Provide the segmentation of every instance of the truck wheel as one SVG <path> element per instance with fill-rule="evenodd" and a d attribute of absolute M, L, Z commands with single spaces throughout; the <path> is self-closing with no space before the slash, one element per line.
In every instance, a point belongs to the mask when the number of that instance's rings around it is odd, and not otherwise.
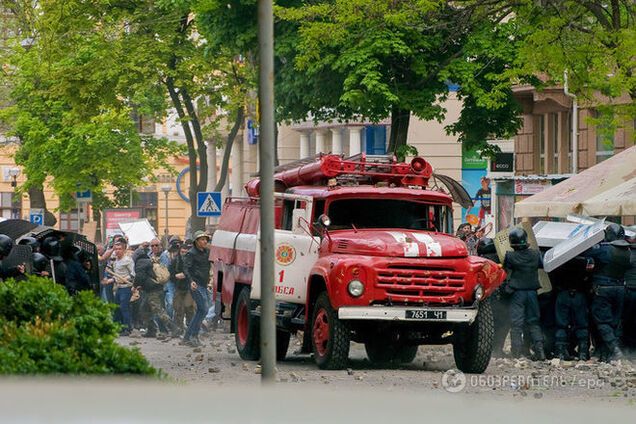
<path fill-rule="evenodd" d="M 365 348 L 368 358 L 372 363 L 383 364 L 404 364 L 412 362 L 416 357 L 418 349 L 418 345 L 392 345 L 384 339 L 380 339 L 376 341 L 369 341 L 365 343 Z"/>
<path fill-rule="evenodd" d="M 245 360 L 256 360 L 260 359 L 259 330 L 258 320 L 250 313 L 250 288 L 244 287 L 239 294 L 235 307 L 235 325 L 234 329 L 236 346 L 240 357 Z"/>
<path fill-rule="evenodd" d="M 453 347 L 455 362 L 458 369 L 465 373 L 475 373 L 479 374 L 485 371 L 489 363 L 491 357 L 494 333 L 494 325 L 492 309 L 490 301 L 486 300 L 480 304 L 479 311 L 475 320 L 471 325 L 462 325 L 457 327 L 454 332 Z"/>
<path fill-rule="evenodd" d="M 289 347 L 290 341 L 291 333 L 287 332 L 288 331 L 277 330 L 276 335 L 276 359 L 279 361 L 283 361 L 285 358 Z"/>
<path fill-rule="evenodd" d="M 318 297 L 314 309 L 312 324 L 312 344 L 315 361 L 319 368 L 332 370 L 345 368 L 347 364 L 350 346 L 350 333 L 347 325 L 337 317 L 337 313 L 331 306 L 327 293 L 323 292 Z"/>

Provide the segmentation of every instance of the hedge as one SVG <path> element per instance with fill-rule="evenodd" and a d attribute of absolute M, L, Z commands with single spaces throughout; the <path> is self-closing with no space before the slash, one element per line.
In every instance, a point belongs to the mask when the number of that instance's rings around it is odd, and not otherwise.
<path fill-rule="evenodd" d="M 13 280 L 0 282 L 0 374 L 74 374 L 83 375 L 108 374 L 159 375 L 137 349 L 130 349 L 119 345 L 116 341 L 120 326 L 112 320 L 112 306 L 103 302 L 90 292 L 83 292 L 71 297 L 62 286 L 40 277 L 30 276 L 27 280 L 18 282 Z"/>

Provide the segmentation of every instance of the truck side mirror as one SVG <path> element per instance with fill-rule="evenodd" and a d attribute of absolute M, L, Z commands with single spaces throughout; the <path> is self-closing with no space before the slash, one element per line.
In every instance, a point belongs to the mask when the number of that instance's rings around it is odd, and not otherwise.
<path fill-rule="evenodd" d="M 329 217 L 325 214 L 323 214 L 318 217 L 318 219 L 315 224 L 318 227 L 326 230 L 330 226 L 331 222 Z"/>

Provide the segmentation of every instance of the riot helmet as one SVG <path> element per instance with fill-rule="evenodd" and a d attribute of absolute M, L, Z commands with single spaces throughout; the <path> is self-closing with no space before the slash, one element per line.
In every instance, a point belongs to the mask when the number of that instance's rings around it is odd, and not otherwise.
<path fill-rule="evenodd" d="M 40 247 L 40 244 L 36 238 L 29 236 L 25 237 L 23 237 L 18 243 L 18 245 L 25 245 L 31 247 L 33 253 L 34 252 L 38 252 Z"/>
<path fill-rule="evenodd" d="M 623 227 L 615 223 L 610 223 L 605 229 L 605 242 L 611 242 L 619 240 L 623 240 L 625 236 L 625 232 Z"/>
<path fill-rule="evenodd" d="M 516 227 L 509 231 L 509 240 L 511 247 L 515 250 L 522 250 L 528 248 L 527 239 L 527 234 L 525 230 L 518 227 Z"/>
<path fill-rule="evenodd" d="M 12 239 L 6 235 L 4 234 L 0 234 L 0 259 L 7 257 L 10 253 L 13 247 L 14 243 Z"/>
<path fill-rule="evenodd" d="M 60 245 L 59 241 L 56 237 L 50 236 L 46 238 L 42 241 L 41 252 L 49 258 L 57 261 L 61 261 L 63 259 L 60 255 Z"/>
<path fill-rule="evenodd" d="M 41 273 L 46 270 L 46 268 L 48 264 L 48 259 L 42 254 L 38 252 L 36 252 L 32 254 L 32 256 L 33 268 L 36 274 L 37 273 Z"/>
<path fill-rule="evenodd" d="M 483 237 L 479 239 L 479 240 L 476 247 L 478 256 L 479 255 L 490 254 L 496 253 L 496 249 L 495 247 L 494 240 L 491 238 L 487 237 Z"/>

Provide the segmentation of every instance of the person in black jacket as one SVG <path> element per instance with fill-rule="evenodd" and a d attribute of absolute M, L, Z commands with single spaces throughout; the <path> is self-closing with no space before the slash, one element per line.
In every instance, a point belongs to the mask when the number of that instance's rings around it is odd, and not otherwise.
<path fill-rule="evenodd" d="M 592 277 L 593 295 L 591 307 L 592 317 L 598 331 L 599 336 L 602 342 L 600 359 L 607 362 L 623 358 L 623 354 L 619 347 L 618 332 L 622 311 L 625 293 L 624 280 L 625 274 L 630 267 L 630 253 L 629 244 L 624 238 L 624 230 L 620 225 L 612 223 L 605 230 L 604 242 L 600 243 L 585 251 L 582 255 L 593 259 L 595 263 Z"/>
<path fill-rule="evenodd" d="M 154 319 L 158 320 L 160 325 L 170 330 L 173 337 L 178 337 L 178 328 L 172 321 L 163 307 L 163 286 L 157 283 L 153 268 L 153 264 L 147 252 L 143 249 L 138 249 L 134 254 L 133 259 L 135 263 L 135 286 L 142 289 L 142 304 L 141 311 L 147 332 L 143 337 L 158 337 L 157 328 Z"/>
<path fill-rule="evenodd" d="M 626 289 L 625 294 L 623 317 L 623 343 L 624 347 L 632 351 L 636 350 L 636 238 L 631 238 L 626 240 L 631 243 L 630 266 L 624 276 Z"/>
<path fill-rule="evenodd" d="M 192 247 L 192 242 L 187 240 L 180 247 L 178 253 L 171 262 L 169 268 L 171 276 L 171 281 L 175 281 L 175 294 L 173 302 L 174 312 L 174 321 L 181 331 L 183 331 L 184 323 L 189 323 L 192 319 L 194 315 L 194 301 L 190 292 L 190 285 L 186 278 L 184 271 L 184 257 Z"/>
<path fill-rule="evenodd" d="M 510 299 L 511 341 L 511 351 L 513 358 L 522 356 L 524 324 L 531 341 L 534 354 L 532 359 L 541 361 L 545 360 L 542 331 L 539 324 L 540 310 L 537 291 L 540 287 L 538 276 L 538 269 L 543 267 L 541 255 L 539 251 L 528 247 L 526 231 L 520 228 L 513 228 L 509 233 L 510 245 L 514 250 L 505 254 L 504 264 L 509 276 L 508 286 L 512 293 Z"/>
<path fill-rule="evenodd" d="M 189 324 L 184 337 L 183 343 L 192 346 L 200 346 L 198 338 L 202 323 L 206 316 L 208 311 L 207 292 L 207 286 L 209 282 L 210 265 L 208 244 L 209 242 L 209 237 L 204 231 L 197 231 L 194 236 L 194 245 L 186 255 L 184 259 L 184 272 L 186 279 L 190 284 L 191 293 L 196 305 L 196 312 Z"/>
<path fill-rule="evenodd" d="M 13 248 L 14 244 L 13 240 L 5 234 L 0 234 L 0 281 L 8 278 L 20 276 L 25 273 L 25 267 L 23 263 L 17 266 L 7 269 L 2 265 L 2 260 L 6 258 L 10 253 Z"/>
<path fill-rule="evenodd" d="M 554 356 L 563 360 L 570 360 L 570 338 L 567 329 L 572 326 L 578 347 L 577 360 L 589 360 L 589 322 L 588 295 L 591 290 L 589 272 L 593 266 L 593 260 L 581 257 L 576 257 L 557 268 L 548 275 L 557 293 L 555 306 L 554 306 L 556 326 Z"/>

